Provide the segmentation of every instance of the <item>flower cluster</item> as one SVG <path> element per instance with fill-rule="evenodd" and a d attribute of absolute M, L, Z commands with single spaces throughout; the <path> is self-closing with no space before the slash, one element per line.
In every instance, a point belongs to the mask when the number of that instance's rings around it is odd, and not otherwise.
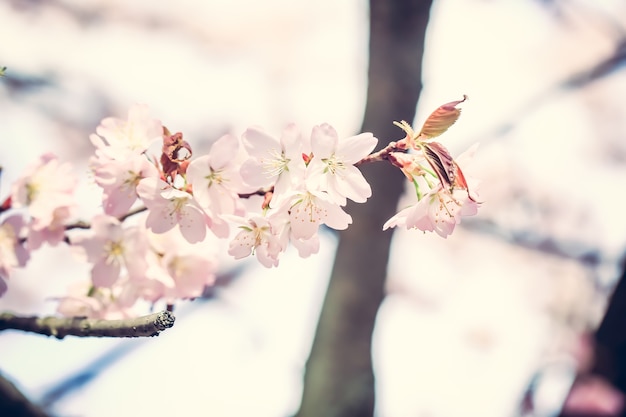
<path fill-rule="evenodd" d="M 137 301 L 174 303 L 178 299 L 199 297 L 216 279 L 218 239 L 228 239 L 228 253 L 237 260 L 253 255 L 266 267 L 277 267 L 281 255 L 292 245 L 303 258 L 319 252 L 319 230 L 321 226 L 343 231 L 352 223 L 352 217 L 343 210 L 349 200 L 363 204 L 373 192 L 358 168 L 362 163 L 385 160 L 402 170 L 415 186 L 417 202 L 389 219 L 383 228 L 402 226 L 449 235 L 462 216 L 475 214 L 478 207 L 476 191 L 460 169 L 469 155 L 454 160 L 442 144 L 432 141 L 455 122 L 461 112 L 457 107 L 463 100 L 443 105 L 429 117 L 418 134 L 405 122 L 396 124 L 406 132 L 406 137 L 372 154 L 378 141 L 370 132 L 342 138 L 328 123 L 315 126 L 307 136 L 294 125 L 288 125 L 278 137 L 256 127 L 249 128 L 239 137 L 228 134 L 215 141 L 206 155 L 194 157 L 192 147 L 180 133 L 172 133 L 151 115 L 146 105 L 132 106 L 126 120 L 105 118 L 90 139 L 96 150 L 90 160 L 94 183 L 102 189 L 102 212 L 86 223 L 76 221 L 74 195 L 77 182 L 69 164 L 61 164 L 53 154 L 46 154 L 12 185 L 11 193 L 0 207 L 0 214 L 11 211 L 0 223 L 0 296 L 7 290 L 6 281 L 15 267 L 24 267 L 32 251 L 44 244 L 56 245 L 64 241 L 91 266 L 91 280 L 86 284 L 74 285 L 60 301 L 58 310 L 61 314 L 108 318 L 128 317 Z"/>
<path fill-rule="evenodd" d="M 434 231 L 443 238 L 451 234 L 462 217 L 476 214 L 479 206 L 475 179 L 465 176 L 460 166 L 467 164 L 478 146 L 473 146 L 455 160 L 443 145 L 432 140 L 446 131 L 460 117 L 460 110 L 455 106 L 467 100 L 465 95 L 463 99 L 442 105 L 430 115 L 419 133 L 415 133 L 411 126 L 405 121 L 395 124 L 406 132 L 406 136 L 401 142 L 403 148 L 410 148 L 416 152 L 411 153 L 391 152 L 388 157 L 392 164 L 400 168 L 408 179 L 413 183 L 417 199 L 416 203 L 403 209 L 385 223 L 383 229 L 399 226 L 426 231 Z"/>

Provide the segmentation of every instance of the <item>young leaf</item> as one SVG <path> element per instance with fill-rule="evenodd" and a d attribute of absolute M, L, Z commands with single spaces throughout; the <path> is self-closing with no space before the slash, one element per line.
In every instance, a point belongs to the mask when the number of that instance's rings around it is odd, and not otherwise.
<path fill-rule="evenodd" d="M 420 132 L 419 137 L 423 139 L 428 139 L 436 137 L 444 133 L 448 128 L 454 124 L 459 117 L 462 110 L 456 107 L 459 104 L 467 100 L 468 96 L 464 95 L 462 100 L 455 101 L 444 104 L 435 110 L 426 120 Z"/>

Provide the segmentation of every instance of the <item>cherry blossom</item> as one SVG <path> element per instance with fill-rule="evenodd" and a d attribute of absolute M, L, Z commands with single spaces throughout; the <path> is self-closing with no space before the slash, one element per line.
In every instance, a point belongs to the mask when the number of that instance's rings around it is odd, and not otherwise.
<path fill-rule="evenodd" d="M 350 215 L 343 211 L 341 207 L 333 202 L 327 194 L 317 191 L 305 191 L 298 192 L 290 199 L 289 216 L 291 229 L 293 238 L 302 240 L 306 240 L 312 238 L 316 234 L 319 227 L 324 224 L 336 230 L 344 230 L 352 223 L 352 219 Z"/>
<path fill-rule="evenodd" d="M 60 214 L 71 215 L 72 210 L 54 213 L 60 207 L 75 208 L 75 203 L 73 194 L 77 184 L 77 180 L 73 174 L 71 165 L 67 163 L 60 163 L 55 154 L 48 153 L 41 156 L 38 162 L 30 167 L 23 176 L 13 183 L 11 191 L 12 206 L 16 208 L 25 207 L 32 218 L 38 219 L 38 228 L 42 229 L 54 223 L 61 223 L 67 218 L 60 218 Z"/>
<path fill-rule="evenodd" d="M 404 209 L 399 212 L 387 221 L 383 226 L 383 230 L 393 227 L 404 226 L 408 229 L 418 229 L 424 231 L 434 231 L 440 236 L 445 238 L 452 233 L 456 225 L 460 223 L 462 216 L 467 216 L 476 214 L 478 206 L 476 202 L 470 199 L 467 190 L 457 189 L 452 192 L 448 190 L 440 188 L 436 188 L 431 190 L 425 195 L 415 204 Z"/>
<path fill-rule="evenodd" d="M 149 177 L 159 177 L 158 169 L 142 155 L 131 155 L 127 159 L 119 160 L 92 158 L 91 165 L 95 181 L 103 190 L 103 208 L 105 213 L 110 215 L 117 216 L 123 215 L 131 208 L 133 204 L 138 198 L 136 188 L 141 179 Z"/>
<path fill-rule="evenodd" d="M 164 233 L 177 226 L 183 236 L 191 243 L 199 242 L 205 239 L 207 226 L 211 228 L 217 236 L 225 236 L 228 232 L 228 224 L 218 219 L 210 219 L 190 193 L 175 188 L 160 179 L 150 177 L 141 180 L 136 191 L 150 212 L 146 220 L 146 227 L 156 233 Z"/>
<path fill-rule="evenodd" d="M 137 226 L 123 228 L 120 221 L 113 217 L 105 215 L 98 215 L 93 218 L 90 233 L 72 236 L 71 242 L 74 247 L 82 249 L 82 253 L 86 254 L 87 261 L 94 264 L 91 271 L 93 285 L 97 287 L 111 287 L 118 279 L 124 267 L 131 278 L 143 276 L 147 267 L 146 254 L 148 249 L 146 237 Z"/>
<path fill-rule="evenodd" d="M 41 247 L 43 243 L 47 243 L 52 246 L 56 246 L 65 239 L 65 222 L 71 217 L 72 209 L 69 207 L 66 206 L 62 207 L 57 207 L 53 212 L 53 220 L 48 224 L 37 218 L 31 220 L 28 226 L 27 237 L 27 246 L 30 251 L 36 250 Z"/>
<path fill-rule="evenodd" d="M 278 257 L 280 253 L 284 248 L 278 235 L 273 230 L 271 220 L 276 220 L 258 215 L 253 215 L 247 219 L 241 219 L 238 221 L 240 230 L 229 245 L 228 253 L 236 259 L 241 259 L 254 253 L 261 264 L 267 267 L 278 266 L 279 261 Z"/>
<path fill-rule="evenodd" d="M 161 265 L 159 269 L 151 269 L 151 273 L 156 274 L 163 285 L 163 291 L 158 298 L 163 298 L 166 302 L 172 303 L 178 299 L 184 299 L 195 298 L 201 296 L 206 286 L 213 285 L 215 278 L 216 264 L 206 257 L 196 254 L 168 252 L 163 255 L 160 261 Z"/>
<path fill-rule="evenodd" d="M 120 278 L 115 285 L 109 288 L 99 287 L 94 287 L 89 281 L 76 282 L 70 285 L 65 296 L 56 298 L 59 303 L 56 310 L 58 314 L 68 317 L 82 317 L 112 320 L 128 318 L 136 316 L 136 312 L 131 309 L 138 299 L 129 290 L 127 278 Z"/>
<path fill-rule="evenodd" d="M 323 124 L 314 127 L 311 136 L 311 145 L 313 156 L 307 168 L 307 183 L 309 187 L 327 192 L 335 202 L 345 206 L 347 198 L 359 203 L 365 202 L 371 195 L 371 188 L 359 170 L 354 165 L 373 150 L 378 141 L 371 133 L 363 133 L 340 140 L 336 131 L 333 127 L 327 124 Z"/>
<path fill-rule="evenodd" d="M 205 288 L 213 284 L 215 280 L 215 274 L 218 265 L 215 254 L 216 248 L 215 242 L 208 239 L 199 243 L 191 244 L 178 233 L 171 231 L 161 234 L 148 233 L 148 237 L 152 250 L 152 255 L 148 258 L 149 264 L 145 280 L 135 282 L 141 296 L 147 300 L 152 301 L 163 299 L 168 303 L 173 303 L 176 299 L 193 298 L 201 296 Z"/>
<path fill-rule="evenodd" d="M 187 180 L 192 187 L 194 197 L 203 208 L 215 215 L 230 214 L 243 214 L 238 192 L 246 190 L 240 174 L 240 166 L 236 156 L 239 150 L 239 142 L 237 138 L 231 135 L 225 135 L 215 142 L 212 146 L 209 154 L 193 160 L 189 165 L 186 172 Z"/>
<path fill-rule="evenodd" d="M 141 104 L 136 104 L 129 109 L 127 121 L 111 117 L 103 119 L 96 130 L 97 134 L 90 135 L 90 140 L 96 148 L 96 154 L 99 158 L 104 157 L 110 159 L 118 159 L 123 160 L 132 154 L 141 154 L 162 137 L 163 129 L 161 122 L 149 116 L 149 109 L 147 105 Z"/>
<path fill-rule="evenodd" d="M 281 194 L 290 189 L 294 183 L 300 182 L 304 176 L 305 164 L 301 154 L 308 152 L 306 145 L 302 140 L 299 131 L 295 125 L 291 124 L 285 128 L 279 141 L 259 128 L 250 128 L 245 131 L 242 137 L 244 146 L 250 157 L 241 167 L 241 173 L 245 182 L 254 187 L 267 187 L 274 186 L 275 193 Z"/>

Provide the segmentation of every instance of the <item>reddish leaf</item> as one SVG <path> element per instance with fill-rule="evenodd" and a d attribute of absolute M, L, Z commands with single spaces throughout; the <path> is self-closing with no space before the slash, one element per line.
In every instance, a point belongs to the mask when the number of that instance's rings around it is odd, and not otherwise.
<path fill-rule="evenodd" d="M 470 200 L 477 202 L 471 195 L 466 179 L 461 169 L 444 146 L 437 142 L 422 142 L 423 149 L 425 158 L 436 174 L 444 188 L 451 189 L 456 187 L 467 190 L 468 196 Z"/>
<path fill-rule="evenodd" d="M 423 142 L 422 145 L 425 158 L 436 174 L 444 188 L 450 188 L 455 184 L 457 168 L 456 164 L 449 152 L 444 146 L 437 142 L 428 142 L 430 143 Z"/>
<path fill-rule="evenodd" d="M 423 139 L 428 139 L 436 137 L 444 133 L 451 126 L 456 122 L 460 115 L 461 110 L 455 106 L 467 100 L 467 96 L 465 94 L 462 100 L 455 101 L 444 104 L 435 110 L 426 120 L 420 132 L 419 137 Z"/>

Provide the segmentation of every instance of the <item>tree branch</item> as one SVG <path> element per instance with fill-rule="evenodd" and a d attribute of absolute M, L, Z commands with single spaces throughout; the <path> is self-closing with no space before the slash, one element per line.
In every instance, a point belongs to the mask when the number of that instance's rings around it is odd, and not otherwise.
<path fill-rule="evenodd" d="M 355 163 L 354 166 L 359 166 L 368 163 L 389 160 L 389 154 L 393 152 L 407 152 L 408 146 L 405 139 L 402 139 L 398 141 L 392 141 L 384 148 L 376 152 L 374 152 L 360 160 Z"/>
<path fill-rule="evenodd" d="M 121 222 L 125 221 L 128 218 L 135 215 L 147 210 L 146 206 L 141 206 L 134 209 L 123 215 L 116 217 Z M 66 230 L 79 229 L 87 229 L 91 228 L 91 224 L 87 222 L 83 221 L 78 221 L 71 224 L 66 225 L 65 228 Z"/>
<path fill-rule="evenodd" d="M 164 311 L 136 318 L 117 320 L 90 319 L 81 317 L 69 318 L 32 316 L 28 317 L 18 316 L 8 312 L 0 313 L 0 331 L 11 329 L 36 333 L 61 339 L 69 335 L 83 337 L 139 337 L 158 336 L 160 332 L 172 327 L 175 321 L 175 317 L 170 311 Z"/>

